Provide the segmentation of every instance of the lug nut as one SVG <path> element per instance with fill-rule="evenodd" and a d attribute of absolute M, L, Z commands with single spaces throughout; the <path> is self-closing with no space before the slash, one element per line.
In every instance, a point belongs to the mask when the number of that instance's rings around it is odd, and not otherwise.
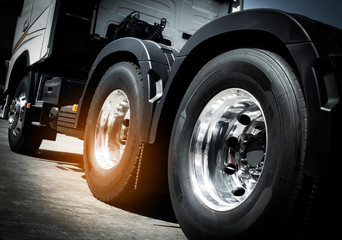
<path fill-rule="evenodd" d="M 246 125 L 250 124 L 251 120 L 249 116 L 245 114 L 241 114 L 238 118 L 238 120 L 241 124 Z"/>
<path fill-rule="evenodd" d="M 235 137 L 230 137 L 227 139 L 227 143 L 228 147 L 232 148 L 236 148 L 238 146 L 239 142 L 237 138 Z"/>
<path fill-rule="evenodd" d="M 265 129 L 265 123 L 261 121 L 256 121 L 254 125 L 254 129 L 255 128 L 259 130 L 261 130 Z"/>
<path fill-rule="evenodd" d="M 122 145 L 126 145 L 127 141 L 127 138 L 121 138 L 119 141 L 120 144 Z"/>
<path fill-rule="evenodd" d="M 232 189 L 232 194 L 235 196 L 239 197 L 244 195 L 245 193 L 245 189 L 241 187 L 239 187 L 237 188 L 233 190 Z"/>
<path fill-rule="evenodd" d="M 235 173 L 236 171 L 236 165 L 231 163 L 230 163 L 226 165 L 225 164 L 224 172 L 229 175 L 231 175 Z"/>
<path fill-rule="evenodd" d="M 125 119 L 122 121 L 122 125 L 126 126 L 124 127 L 129 127 L 129 119 Z"/>

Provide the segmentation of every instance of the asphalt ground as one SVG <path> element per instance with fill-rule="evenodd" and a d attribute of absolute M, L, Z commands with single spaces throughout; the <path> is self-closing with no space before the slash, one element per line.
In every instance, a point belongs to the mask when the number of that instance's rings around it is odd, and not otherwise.
<path fill-rule="evenodd" d="M 11 152 L 7 138 L 7 124 L 6 120 L 0 120 L 0 239 L 90 239 L 94 240 L 99 239 L 186 239 L 173 214 L 171 206 L 168 204 L 154 213 L 146 213 L 138 212 L 128 209 L 121 209 L 104 203 L 94 198 L 88 188 L 85 178 L 82 156 L 82 141 L 59 134 L 56 142 L 44 140 L 37 154 L 33 158 Z"/>

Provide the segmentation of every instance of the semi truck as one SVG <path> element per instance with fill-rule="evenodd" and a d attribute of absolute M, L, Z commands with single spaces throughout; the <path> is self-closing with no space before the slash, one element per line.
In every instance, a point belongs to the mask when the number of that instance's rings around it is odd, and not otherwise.
<path fill-rule="evenodd" d="M 12 1 L 2 0 L 2 29 L 6 34 L 1 43 L 1 59 L 6 60 L 1 69 L 0 117 L 8 120 L 8 138 L 10 150 L 20 154 L 35 155 L 43 139 L 55 140 L 57 134 L 63 134 L 84 140 L 84 169 L 89 189 L 98 200 L 117 206 L 151 206 L 156 200 L 156 193 L 170 196 L 175 216 L 188 239 L 245 239 L 307 236 L 318 230 L 328 235 L 334 228 L 333 216 L 339 208 L 336 196 L 340 161 L 339 148 L 341 101 L 342 34 L 339 21 L 331 18 L 338 7 L 338 1 L 291 1 L 274 6 L 279 1 L 259 2 L 262 6 L 254 6 L 257 1 L 241 0 L 186 0 L 180 1 L 158 0 L 20 0 Z M 304 9 L 309 10 L 313 14 L 300 12 Z M 290 6 L 292 10 L 281 9 Z"/>

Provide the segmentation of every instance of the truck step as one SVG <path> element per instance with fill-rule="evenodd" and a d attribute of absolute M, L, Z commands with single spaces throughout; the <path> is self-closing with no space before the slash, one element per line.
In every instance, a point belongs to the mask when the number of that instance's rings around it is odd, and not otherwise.
<path fill-rule="evenodd" d="M 75 126 L 77 111 L 72 110 L 74 109 L 73 105 L 69 105 L 67 106 L 62 106 L 60 110 L 58 115 L 57 126 L 57 131 L 64 134 L 82 139 L 83 139 L 84 135 L 84 130 L 78 129 Z"/>

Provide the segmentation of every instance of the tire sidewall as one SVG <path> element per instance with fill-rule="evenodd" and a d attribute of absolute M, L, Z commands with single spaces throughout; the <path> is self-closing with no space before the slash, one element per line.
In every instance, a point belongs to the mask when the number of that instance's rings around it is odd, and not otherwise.
<path fill-rule="evenodd" d="M 246 57 L 244 51 L 234 51 L 223 54 L 207 64 L 195 78 L 184 97 L 177 115 L 171 140 L 169 171 L 170 188 L 176 214 L 186 234 L 190 237 L 194 237 L 199 232 L 204 236 L 209 237 L 214 234 L 223 237 L 247 236 L 265 230 L 264 225 L 267 229 L 272 228 L 275 219 L 284 214 L 292 192 L 299 172 L 301 159 L 299 146 L 301 133 L 296 130 L 296 124 L 290 124 L 292 120 L 299 123 L 300 119 L 294 113 L 297 106 L 291 99 L 297 97 L 290 92 L 287 97 L 283 97 L 283 93 L 288 90 L 286 75 L 275 64 L 267 65 L 265 61 L 260 59 L 257 51 L 248 51 L 251 57 Z M 207 207 L 194 195 L 190 181 L 188 160 L 190 139 L 198 117 L 206 104 L 218 93 L 229 88 L 240 88 L 249 92 L 257 99 L 261 106 L 266 119 L 268 136 L 268 146 L 264 169 L 259 181 L 252 194 L 239 206 L 229 211 L 223 212 L 218 212 Z M 267 71 L 270 67 L 274 71 Z M 199 230 L 194 233 L 194 228 Z"/>
<path fill-rule="evenodd" d="M 90 107 L 86 125 L 84 153 L 85 157 L 85 168 L 88 183 L 93 192 L 102 196 L 110 195 L 114 192 L 119 192 L 123 185 L 125 185 L 127 181 L 127 176 L 131 176 L 139 151 L 140 142 L 139 133 L 140 125 L 142 117 L 141 108 L 141 99 L 142 99 L 139 80 L 136 72 L 132 65 L 124 62 L 113 65 L 103 76 L 95 93 Z M 130 107 L 130 124 L 127 142 L 122 158 L 116 166 L 109 170 L 104 170 L 96 163 L 94 145 L 96 123 L 103 104 L 109 94 L 115 90 L 122 90 L 126 95 L 128 99 Z"/>

